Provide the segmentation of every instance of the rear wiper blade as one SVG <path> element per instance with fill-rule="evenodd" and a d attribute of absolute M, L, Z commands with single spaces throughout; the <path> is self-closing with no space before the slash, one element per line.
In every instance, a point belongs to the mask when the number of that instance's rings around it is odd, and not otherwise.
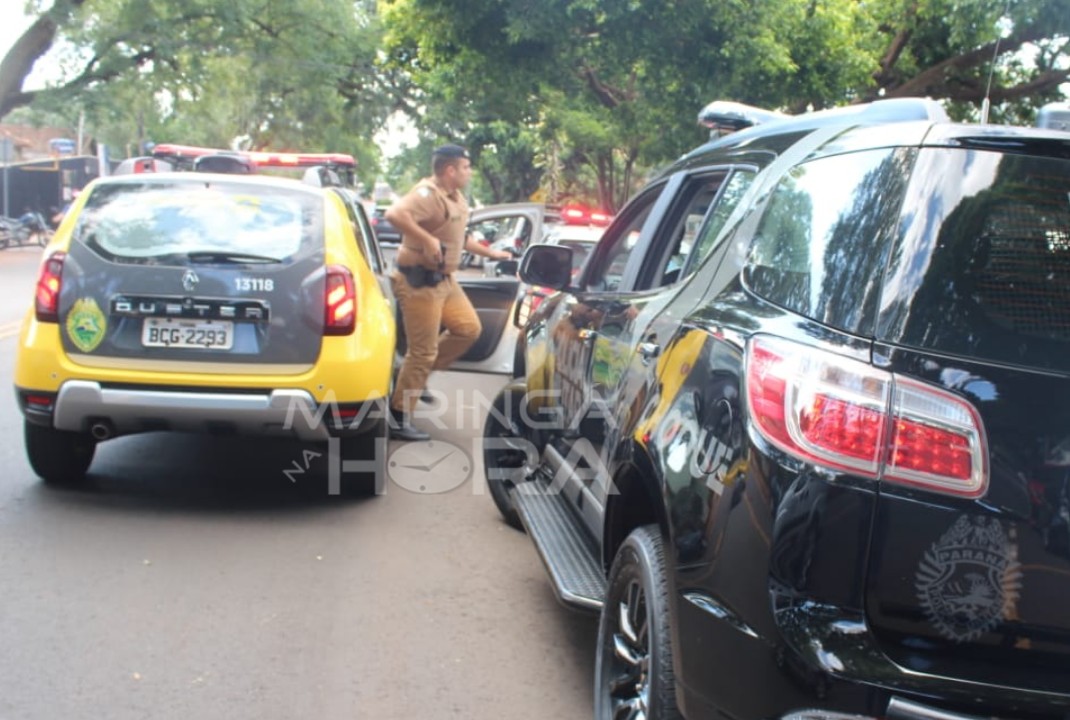
<path fill-rule="evenodd" d="M 185 254 L 189 261 L 196 263 L 219 263 L 234 264 L 257 263 L 279 263 L 283 261 L 276 257 L 235 252 L 215 251 L 195 251 Z"/>

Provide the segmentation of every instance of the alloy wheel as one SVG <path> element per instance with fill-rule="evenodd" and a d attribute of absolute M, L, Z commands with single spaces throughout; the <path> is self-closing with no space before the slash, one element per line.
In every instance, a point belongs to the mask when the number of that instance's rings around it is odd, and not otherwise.
<path fill-rule="evenodd" d="M 650 697 L 650 646 L 648 605 L 643 587 L 637 579 L 633 579 L 628 584 L 616 608 L 616 629 L 612 636 L 613 656 L 609 686 L 613 720 L 646 720 Z"/>

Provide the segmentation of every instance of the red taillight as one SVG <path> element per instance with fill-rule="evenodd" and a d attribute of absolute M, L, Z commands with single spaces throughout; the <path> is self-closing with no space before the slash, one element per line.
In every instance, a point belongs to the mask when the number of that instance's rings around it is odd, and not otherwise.
<path fill-rule="evenodd" d="M 814 398 L 810 406 L 801 410 L 799 424 L 802 435 L 818 447 L 827 449 L 867 463 L 873 460 L 882 441 L 883 417 L 880 411 L 836 398 L 819 395 Z"/>
<path fill-rule="evenodd" d="M 982 421 L 973 407 L 956 395 L 905 378 L 897 378 L 892 407 L 892 427 L 888 458 L 883 479 L 970 497 L 982 497 L 987 487 L 987 448 Z"/>
<path fill-rule="evenodd" d="M 806 461 L 868 477 L 966 497 L 980 497 L 987 487 L 987 450 L 981 420 L 970 404 L 953 394 L 821 350 L 778 339 L 759 337 L 752 340 L 748 350 L 746 380 L 748 411 L 759 432 L 777 448 Z"/>
<path fill-rule="evenodd" d="M 355 327 L 357 307 L 355 289 L 352 273 L 345 267 L 338 265 L 332 265 L 327 267 L 325 294 L 325 312 L 324 335 L 347 335 L 352 333 Z"/>
<path fill-rule="evenodd" d="M 66 254 L 62 252 L 54 252 L 41 266 L 36 286 L 35 305 L 35 311 L 36 319 L 41 322 L 58 322 L 59 316 L 58 307 L 62 281 L 63 266 Z"/>
<path fill-rule="evenodd" d="M 46 411 L 51 411 L 54 401 L 54 397 L 50 395 L 42 395 L 26 394 L 24 398 L 26 406 L 37 410 Z"/>

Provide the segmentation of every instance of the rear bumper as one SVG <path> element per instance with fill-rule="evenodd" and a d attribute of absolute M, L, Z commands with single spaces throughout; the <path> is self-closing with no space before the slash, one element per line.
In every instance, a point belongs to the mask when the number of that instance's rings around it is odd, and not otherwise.
<path fill-rule="evenodd" d="M 1064 720 L 1070 710 L 1070 694 L 1046 693 L 913 672 L 894 663 L 880 649 L 861 613 L 783 596 L 771 587 L 776 629 L 772 635 L 742 623 L 739 617 L 707 596 L 685 591 L 677 599 L 677 626 L 687 630 L 676 635 L 676 659 L 685 658 L 677 667 L 678 697 L 685 716 L 692 720 L 732 717 L 742 720 L 773 718 L 797 720 L 977 720 L 1008 719 Z"/>
<path fill-rule="evenodd" d="M 279 389 L 259 391 L 235 392 L 193 389 L 134 388 L 105 386 L 93 381 L 74 380 L 63 383 L 55 397 L 50 413 L 32 412 L 23 406 L 27 420 L 73 432 L 90 432 L 98 439 L 150 431 L 178 431 L 228 434 L 289 436 L 308 441 L 323 441 L 332 436 L 360 433 L 382 418 L 386 410 L 384 402 L 372 402 L 341 407 L 317 403 L 309 392 L 298 389 Z"/>

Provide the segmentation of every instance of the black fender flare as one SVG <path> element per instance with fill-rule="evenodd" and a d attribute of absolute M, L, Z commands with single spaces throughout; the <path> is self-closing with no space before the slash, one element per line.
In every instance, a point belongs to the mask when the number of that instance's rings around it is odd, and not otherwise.
<path fill-rule="evenodd" d="M 667 545 L 672 547 L 672 533 L 668 513 L 665 505 L 664 486 L 646 447 L 632 438 L 628 438 L 617 454 L 618 462 L 614 463 L 613 487 L 607 499 L 603 523 L 602 552 L 603 567 L 608 571 L 618 548 L 632 530 L 639 526 L 652 523 L 657 524 Z M 630 505 L 636 498 L 643 500 L 639 506 Z"/>

